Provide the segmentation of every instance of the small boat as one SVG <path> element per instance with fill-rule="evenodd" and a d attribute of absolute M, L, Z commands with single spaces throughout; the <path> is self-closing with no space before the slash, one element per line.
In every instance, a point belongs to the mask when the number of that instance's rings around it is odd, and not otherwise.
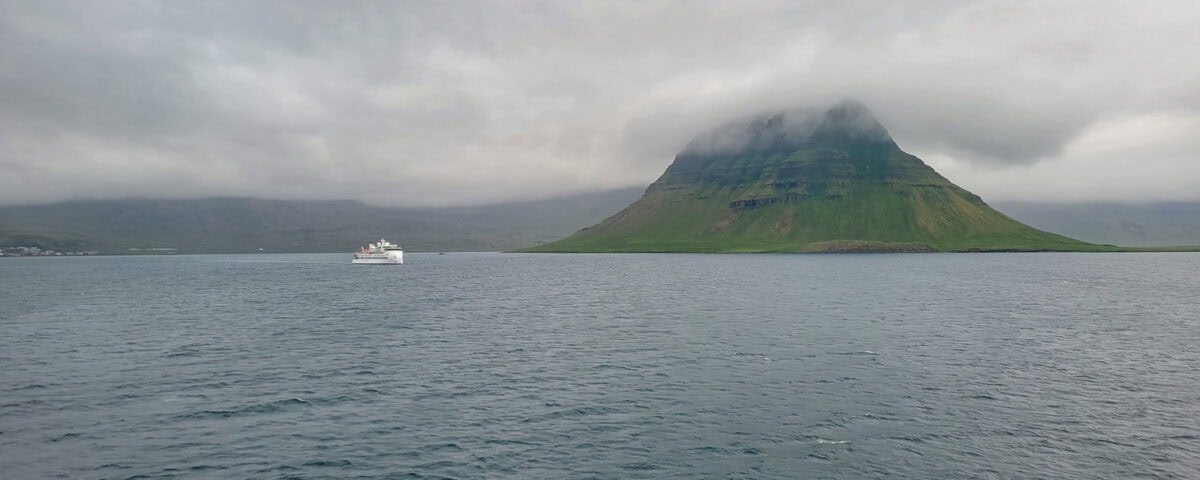
<path fill-rule="evenodd" d="M 366 247 L 362 247 L 353 255 L 352 264 L 403 264 L 403 252 L 402 247 L 398 244 L 393 244 L 382 238 L 378 243 L 371 243 Z"/>

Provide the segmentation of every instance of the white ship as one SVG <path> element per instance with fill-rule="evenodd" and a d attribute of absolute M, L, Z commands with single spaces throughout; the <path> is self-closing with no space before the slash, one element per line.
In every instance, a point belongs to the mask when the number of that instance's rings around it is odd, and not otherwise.
<path fill-rule="evenodd" d="M 382 238 L 378 243 L 373 243 L 364 248 L 360 248 L 353 256 L 352 261 L 353 264 L 403 264 L 403 251 L 401 246 L 397 244 L 393 244 Z"/>

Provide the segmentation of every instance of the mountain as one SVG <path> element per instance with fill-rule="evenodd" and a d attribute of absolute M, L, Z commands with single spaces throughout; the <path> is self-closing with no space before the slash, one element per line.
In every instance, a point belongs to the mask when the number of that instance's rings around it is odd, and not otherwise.
<path fill-rule="evenodd" d="M 31 246 L 62 251 L 98 250 L 104 253 L 129 253 L 134 249 L 171 248 L 180 253 L 227 253 L 263 251 L 270 252 L 347 252 L 381 237 L 400 242 L 411 251 L 487 251 L 510 250 L 564 237 L 579 228 L 599 220 L 637 198 L 643 189 L 633 188 L 490 206 L 413 209 L 371 206 L 352 201 L 292 201 L 245 198 L 218 198 L 185 200 L 131 199 L 63 202 L 54 204 L 0 207 L 0 247 Z"/>
<path fill-rule="evenodd" d="M 945 179 L 918 158 L 900 150 L 887 131 L 860 102 L 846 100 L 826 110 L 792 110 L 734 123 L 699 136 L 678 154 L 662 176 L 647 189 L 642 197 L 620 212 L 565 239 L 528 250 L 542 252 L 750 252 L 783 251 L 987 251 L 1093 250 L 1106 248 L 1028 227 L 989 207 L 982 199 Z"/>
<path fill-rule="evenodd" d="M 1018 220 L 1038 228 L 1059 233 L 1090 242 L 1143 247 L 1160 246 L 1200 245 L 1200 202 L 1173 202 L 1138 204 L 1110 203 L 1098 203 L 995 202 L 996 208 Z"/>

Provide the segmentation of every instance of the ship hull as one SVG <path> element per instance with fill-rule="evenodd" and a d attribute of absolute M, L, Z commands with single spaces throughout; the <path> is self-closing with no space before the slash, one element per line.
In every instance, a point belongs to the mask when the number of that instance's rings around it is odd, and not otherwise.
<path fill-rule="evenodd" d="M 380 255 L 379 257 L 355 258 L 351 259 L 353 264 L 391 265 L 399 265 L 403 264 L 403 259 L 399 256 L 392 256 Z"/>
<path fill-rule="evenodd" d="M 384 265 L 402 265 L 404 262 L 390 260 L 370 259 L 353 259 L 352 264 Z"/>

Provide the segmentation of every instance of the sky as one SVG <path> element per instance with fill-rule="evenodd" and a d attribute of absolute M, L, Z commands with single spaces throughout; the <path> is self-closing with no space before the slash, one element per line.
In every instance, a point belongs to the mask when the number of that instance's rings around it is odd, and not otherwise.
<path fill-rule="evenodd" d="M 920 157 L 951 180 L 991 201 L 1200 201 L 1200 1 L 1010 1 L 593 1 L 114 1 L 0 0 L 0 204 L 24 204 L 88 198 L 245 196 L 287 199 L 357 199 L 373 204 L 411 207 L 485 204 L 650 184 L 694 136 L 735 119 L 778 110 L 820 107 L 849 97 L 866 104 L 904 150 Z"/>

